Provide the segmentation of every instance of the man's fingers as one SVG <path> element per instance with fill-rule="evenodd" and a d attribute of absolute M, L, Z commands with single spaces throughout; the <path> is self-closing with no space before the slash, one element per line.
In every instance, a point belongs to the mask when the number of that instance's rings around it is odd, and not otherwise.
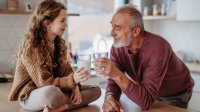
<path fill-rule="evenodd" d="M 114 110 L 114 109 L 110 103 L 106 101 L 103 106 L 103 108 L 104 112 L 109 112 Z"/>
<path fill-rule="evenodd" d="M 120 102 L 117 103 L 117 104 L 120 109 L 120 112 L 124 112 L 123 106 L 122 106 Z"/>
<path fill-rule="evenodd" d="M 112 100 L 108 100 L 108 102 L 112 107 L 115 111 L 119 111 L 120 109 L 120 108 L 117 103 L 117 101 Z"/>

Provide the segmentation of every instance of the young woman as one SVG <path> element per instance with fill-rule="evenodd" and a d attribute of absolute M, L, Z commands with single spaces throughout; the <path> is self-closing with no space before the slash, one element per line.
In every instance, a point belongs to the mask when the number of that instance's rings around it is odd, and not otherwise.
<path fill-rule="evenodd" d="M 66 58 L 67 52 L 66 54 L 67 49 L 64 41 L 61 36 L 65 30 L 66 26 L 66 9 L 64 5 L 54 0 L 47 0 L 40 3 L 36 9 L 32 17 L 30 25 L 27 33 L 26 33 L 17 53 L 16 58 L 17 61 L 15 75 L 13 85 L 9 97 L 10 101 L 18 101 L 22 107 L 28 110 L 37 111 L 42 110 L 45 112 L 51 111 L 54 112 L 60 112 L 71 109 L 83 106 L 99 98 L 101 94 L 100 88 L 95 86 L 86 86 L 80 85 L 80 82 L 88 79 L 88 71 L 83 68 L 79 68 L 74 72 L 71 67 Z"/>

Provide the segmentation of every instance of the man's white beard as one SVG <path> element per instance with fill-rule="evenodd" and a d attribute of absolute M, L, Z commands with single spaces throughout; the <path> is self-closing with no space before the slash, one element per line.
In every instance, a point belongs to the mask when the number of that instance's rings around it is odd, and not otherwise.
<path fill-rule="evenodd" d="M 130 33 L 128 37 L 125 41 L 117 43 L 114 42 L 113 45 L 115 48 L 125 47 L 130 45 L 130 44 L 133 40 L 133 36 L 132 38 Z"/>

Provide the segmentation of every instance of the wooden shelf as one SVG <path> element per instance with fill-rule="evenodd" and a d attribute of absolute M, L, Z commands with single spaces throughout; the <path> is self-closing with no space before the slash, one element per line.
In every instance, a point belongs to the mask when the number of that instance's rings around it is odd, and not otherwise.
<path fill-rule="evenodd" d="M 146 20 L 161 20 L 172 19 L 176 19 L 176 17 L 168 16 L 163 16 L 159 15 L 161 16 L 143 16 L 143 19 Z"/>
<path fill-rule="evenodd" d="M 0 14 L 9 14 L 22 15 L 30 15 L 34 12 L 20 11 L 22 10 L 14 11 L 4 10 L 0 10 Z M 68 16 L 80 16 L 80 14 L 76 13 L 68 13 Z"/>
<path fill-rule="evenodd" d="M 0 10 L 0 14 L 10 14 L 23 15 L 29 15 L 33 13 L 31 12 L 23 11 L 17 10 L 19 11 L 14 11 L 4 10 Z"/>
<path fill-rule="evenodd" d="M 80 16 L 80 14 L 76 13 L 68 13 L 67 16 Z"/>

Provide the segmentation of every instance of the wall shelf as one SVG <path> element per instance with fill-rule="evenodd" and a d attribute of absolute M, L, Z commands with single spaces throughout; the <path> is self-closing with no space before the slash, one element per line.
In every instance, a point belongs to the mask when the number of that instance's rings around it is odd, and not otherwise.
<path fill-rule="evenodd" d="M 22 11 L 21 10 L 15 11 L 4 10 L 0 10 L 0 14 L 10 14 L 23 15 L 28 15 L 32 14 L 32 12 Z"/>
<path fill-rule="evenodd" d="M 161 16 L 143 16 L 143 19 L 146 20 L 161 20 L 172 19 L 176 19 L 176 17 L 170 16 L 163 16 L 159 15 Z"/>
<path fill-rule="evenodd" d="M 31 15 L 32 13 L 33 12 L 24 11 L 20 10 L 16 11 L 2 10 L 0 10 L 0 14 L 8 14 L 21 15 Z M 76 13 L 68 13 L 68 16 L 80 16 L 80 14 Z"/>

